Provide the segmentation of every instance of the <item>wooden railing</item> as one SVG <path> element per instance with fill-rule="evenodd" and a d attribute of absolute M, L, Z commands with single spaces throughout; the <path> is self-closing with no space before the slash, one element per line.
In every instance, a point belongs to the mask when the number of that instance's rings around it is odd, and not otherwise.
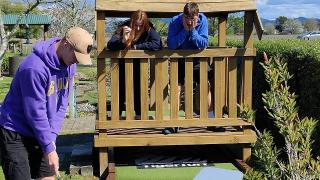
<path fill-rule="evenodd" d="M 96 124 L 96 129 L 123 128 L 147 128 L 170 127 L 192 127 L 215 126 L 245 126 L 250 124 L 238 118 L 237 104 L 242 104 L 241 96 L 247 87 L 245 87 L 246 76 L 243 70 L 248 68 L 241 57 L 252 57 L 256 55 L 256 50 L 252 48 L 211 48 L 203 50 L 172 50 L 164 49 L 157 52 L 136 50 L 122 51 L 103 51 L 99 56 L 99 60 L 104 60 L 103 58 L 111 58 L 111 110 L 111 117 L 106 117 L 105 121 L 100 119 Z M 193 64 L 192 62 L 194 58 L 200 58 L 200 101 L 200 118 L 193 118 L 194 91 L 193 82 Z M 141 115 L 141 120 L 134 120 L 134 105 L 133 62 L 140 61 L 140 73 Z M 185 110 L 185 117 L 178 117 L 178 59 L 185 59 L 185 90 L 184 94 Z M 213 78 L 210 83 L 213 87 L 214 98 L 212 99 L 215 117 L 213 118 L 208 118 L 208 101 L 207 103 L 208 87 L 207 66 L 210 62 L 213 63 Z M 119 94 L 119 83 L 119 58 L 123 58 L 125 62 L 125 94 Z M 119 112 L 119 96 L 126 96 L 125 120 L 121 118 Z M 150 109 L 150 104 L 153 94 L 153 87 L 155 87 L 155 116 L 147 116 Z M 99 96 L 106 100 L 106 92 L 99 91 Z M 106 114 L 107 109 L 103 109 L 99 108 L 99 114 Z M 155 77 L 154 85 L 149 79 L 149 74 Z M 170 111 L 170 116 L 164 116 L 165 111 Z M 237 68 L 238 64 L 243 64 L 242 68 Z M 154 63 L 155 71 L 150 70 Z M 243 77 L 237 77 L 239 73 Z M 241 89 L 238 85 L 242 84 Z M 100 81 L 106 81 L 105 78 Z M 244 62 L 238 62 L 239 60 Z"/>

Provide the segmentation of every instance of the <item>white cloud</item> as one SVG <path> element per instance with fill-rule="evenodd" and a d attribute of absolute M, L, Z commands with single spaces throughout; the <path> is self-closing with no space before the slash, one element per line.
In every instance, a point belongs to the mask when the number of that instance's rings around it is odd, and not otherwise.
<path fill-rule="evenodd" d="M 268 0 L 257 0 L 257 4 L 260 5 L 266 5 L 268 2 Z"/>
<path fill-rule="evenodd" d="M 320 4 L 318 3 L 314 4 L 312 3 L 308 4 L 304 3 L 299 3 L 301 4 L 271 4 L 273 5 L 268 4 L 264 5 L 259 5 L 258 3 L 258 8 L 259 12 L 263 18 L 270 19 L 275 19 L 280 16 L 285 16 L 291 18 L 303 17 L 312 18 L 320 18 L 320 13 L 319 8 L 320 10 Z M 282 0 L 282 2 L 284 1 L 286 0 Z M 298 0 L 296 0 L 297 3 Z"/>

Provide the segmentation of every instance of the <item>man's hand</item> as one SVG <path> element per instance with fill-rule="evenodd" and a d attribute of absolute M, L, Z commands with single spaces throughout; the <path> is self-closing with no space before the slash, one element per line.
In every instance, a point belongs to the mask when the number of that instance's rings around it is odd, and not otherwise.
<path fill-rule="evenodd" d="M 190 31 L 190 27 L 188 26 L 186 17 L 184 15 L 183 18 L 183 24 L 184 28 L 188 33 Z"/>
<path fill-rule="evenodd" d="M 54 171 L 56 176 L 59 177 L 60 177 L 59 170 L 59 159 L 58 155 L 56 151 L 53 151 L 45 155 L 45 157 L 47 160 L 49 166 L 52 171 Z"/>
<path fill-rule="evenodd" d="M 124 43 L 129 39 L 131 31 L 131 28 L 127 26 L 125 26 L 123 27 L 123 31 L 122 38 L 123 36 L 122 41 Z"/>
<path fill-rule="evenodd" d="M 191 30 L 195 28 L 196 28 L 198 21 L 198 16 L 195 16 L 192 22 L 192 27 L 189 29 Z"/>

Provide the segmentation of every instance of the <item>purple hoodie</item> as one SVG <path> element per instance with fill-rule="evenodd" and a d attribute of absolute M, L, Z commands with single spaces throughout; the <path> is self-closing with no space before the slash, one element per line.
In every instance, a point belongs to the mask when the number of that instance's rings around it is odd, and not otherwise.
<path fill-rule="evenodd" d="M 9 91 L 0 109 L 0 126 L 6 129 L 17 132 L 25 136 L 31 137 L 35 137 L 46 154 L 55 150 L 54 142 L 61 128 L 62 122 L 64 118 L 68 102 L 69 93 L 72 86 L 72 80 L 76 70 L 76 65 L 67 66 L 63 64 L 61 64 L 57 56 L 55 45 L 60 39 L 58 38 L 53 38 L 46 41 L 42 41 L 38 43 L 33 47 L 33 51 L 26 57 L 20 65 L 13 80 Z"/>

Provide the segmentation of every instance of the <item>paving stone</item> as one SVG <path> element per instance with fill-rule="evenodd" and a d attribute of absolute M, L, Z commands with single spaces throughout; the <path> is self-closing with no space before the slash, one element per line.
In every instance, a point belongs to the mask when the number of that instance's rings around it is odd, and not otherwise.
<path fill-rule="evenodd" d="M 69 168 L 70 174 L 71 175 L 79 175 L 80 173 L 80 168 L 81 167 L 70 164 L 70 170 Z"/>
<path fill-rule="evenodd" d="M 82 166 L 80 169 L 80 174 L 83 176 L 93 176 L 93 169 L 92 165 L 90 166 Z"/>

